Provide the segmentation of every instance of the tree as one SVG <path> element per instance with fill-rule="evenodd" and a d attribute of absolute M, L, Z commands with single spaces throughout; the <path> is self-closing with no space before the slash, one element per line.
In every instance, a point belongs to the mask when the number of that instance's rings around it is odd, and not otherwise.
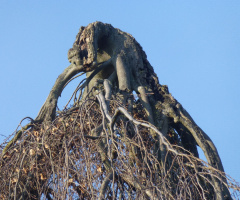
<path fill-rule="evenodd" d="M 161 85 L 141 46 L 131 35 L 113 27 L 109 24 L 94 22 L 85 27 L 81 27 L 72 48 L 68 51 L 68 58 L 71 63 L 57 79 L 47 99 L 36 118 L 16 132 L 15 136 L 7 143 L 1 153 L 0 190 L 2 199 L 126 199 L 233 199 L 239 195 L 240 187 L 226 175 L 216 148 L 210 138 L 194 121 L 189 114 L 182 106 L 169 92 L 167 86 Z M 67 84 L 85 73 L 87 78 L 80 82 L 65 108 L 57 112 L 57 105 L 58 99 Z M 208 163 L 199 159 L 197 147 L 198 145 L 203 151 Z M 67 106 L 72 99 L 73 105 Z"/>

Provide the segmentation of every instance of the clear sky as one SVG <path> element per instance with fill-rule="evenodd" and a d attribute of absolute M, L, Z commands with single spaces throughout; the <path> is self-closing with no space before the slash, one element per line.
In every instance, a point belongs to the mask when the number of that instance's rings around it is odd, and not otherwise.
<path fill-rule="evenodd" d="M 21 119 L 27 116 L 35 118 L 38 112 L 48 95 L 57 77 L 69 64 L 67 57 L 67 51 L 72 45 L 80 27 L 95 21 L 100 21 L 111 24 L 115 27 L 132 34 L 144 49 L 159 78 L 160 83 L 168 85 L 171 93 L 191 115 L 199 126 L 208 134 L 215 144 L 218 150 L 226 172 L 240 182 L 240 131 L 237 125 L 240 124 L 240 11 L 240 0 L 203 0 L 199 1 L 193 0 L 161 0 L 143 1 L 139 0 L 119 1 L 94 0 L 90 1 L 63 1 L 23 1 L 1 0 L 0 13 L 0 118 L 0 143 L 14 131 Z M 75 87 L 70 85 L 61 99 L 63 105 Z"/>

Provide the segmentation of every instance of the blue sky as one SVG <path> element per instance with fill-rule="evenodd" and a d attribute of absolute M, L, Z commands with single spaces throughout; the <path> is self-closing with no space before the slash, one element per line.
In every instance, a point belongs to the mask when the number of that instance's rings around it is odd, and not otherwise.
<path fill-rule="evenodd" d="M 80 27 L 95 21 L 100 21 L 111 24 L 115 27 L 132 34 L 144 49 L 159 78 L 160 83 L 168 85 L 171 93 L 191 115 L 199 126 L 208 134 L 215 144 L 218 150 L 226 172 L 240 182 L 239 166 L 240 162 L 240 132 L 237 125 L 240 119 L 240 55 L 240 0 L 234 0 L 229 1 L 217 0 L 185 1 L 171 0 L 135 1 L 68 1 L 13 1 L 1 0 L 0 15 L 0 66 L 0 90 L 1 94 L 0 103 L 0 143 L 9 135 L 14 131 L 21 119 L 27 116 L 35 118 L 38 112 L 48 95 L 57 77 L 69 64 L 67 57 L 67 51 L 72 45 Z M 64 104 L 76 86 L 70 84 L 60 100 L 60 108 Z"/>

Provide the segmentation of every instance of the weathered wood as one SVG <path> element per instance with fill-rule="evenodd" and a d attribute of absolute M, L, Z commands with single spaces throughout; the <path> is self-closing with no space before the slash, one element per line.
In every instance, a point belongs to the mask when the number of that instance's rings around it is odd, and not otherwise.
<path fill-rule="evenodd" d="M 97 150 L 106 173 L 100 192 L 101 198 L 103 198 L 111 181 L 117 178 L 127 183 L 135 190 L 144 191 L 148 198 L 155 199 L 155 194 L 162 194 L 154 189 L 149 189 L 138 181 L 146 177 L 146 173 L 141 168 L 141 177 L 128 177 L 124 174 L 116 174 L 113 163 L 116 158 L 110 153 L 109 142 L 114 143 L 114 138 L 117 138 L 116 120 L 123 115 L 123 121 L 127 123 L 131 123 L 135 126 L 141 126 L 148 128 L 152 143 L 151 150 L 152 155 L 159 165 L 158 167 L 154 168 L 157 178 L 170 178 L 173 183 L 177 181 L 174 173 L 170 176 L 166 169 L 166 165 L 173 167 L 171 164 L 175 158 L 167 156 L 168 152 L 172 152 L 176 156 L 181 156 L 187 159 L 182 161 L 183 166 L 188 158 L 190 161 L 194 154 L 194 163 L 198 158 L 197 145 L 202 149 L 209 165 L 212 167 L 208 175 L 205 175 L 205 179 L 199 178 L 197 174 L 195 179 L 203 181 L 198 185 L 206 189 L 208 185 L 212 185 L 208 192 L 209 197 L 215 194 L 215 199 L 232 199 L 228 190 L 226 177 L 221 179 L 214 174 L 216 171 L 223 173 L 224 169 L 220 158 L 216 148 L 209 137 L 194 121 L 190 115 L 183 107 L 169 92 L 167 87 L 159 83 L 158 78 L 149 62 L 145 53 L 139 43 L 129 34 L 113 27 L 112 25 L 99 22 L 94 22 L 85 27 L 81 27 L 72 48 L 68 51 L 68 58 L 71 63 L 57 79 L 54 85 L 34 122 L 36 124 L 51 124 L 56 116 L 56 109 L 58 100 L 64 88 L 73 77 L 82 71 L 86 73 L 86 81 L 76 90 L 83 90 L 83 95 L 75 102 L 79 107 L 83 104 L 89 107 L 88 100 L 98 101 L 99 107 L 103 117 L 102 122 L 97 127 L 91 126 L 92 130 L 84 134 L 85 139 L 89 139 L 98 141 Z M 129 167 L 136 165 L 141 165 L 145 158 L 139 151 L 141 144 L 136 145 L 135 149 L 129 147 L 135 142 L 130 140 L 135 136 L 133 135 L 126 140 L 126 133 L 122 133 L 118 132 L 129 151 Z M 134 107 L 139 106 L 145 110 L 144 112 L 140 110 L 137 112 L 146 114 L 147 123 L 140 122 L 132 118 Z M 110 101 L 116 101 L 113 96 L 118 98 L 118 103 L 128 108 L 128 111 L 123 108 L 115 108 L 115 113 L 112 117 L 109 112 L 114 113 L 109 104 Z M 18 132 L 5 148 L 3 152 L 5 153 L 22 137 L 22 132 Z M 170 132 L 176 136 L 172 143 L 180 148 L 185 148 L 188 152 L 182 153 L 173 148 L 167 139 L 171 139 L 169 135 Z M 145 170 L 152 167 L 148 160 L 145 165 L 150 165 Z M 191 167 L 197 171 L 196 166 L 198 161 Z M 82 128 L 88 130 L 85 124 L 81 124 Z M 136 132 L 132 126 L 128 131 Z M 133 99 L 134 92 L 139 96 Z M 70 116 L 75 108 L 67 113 Z M 66 159 L 69 157 L 66 152 Z M 103 137 L 102 138 L 102 134 L 107 134 Z M 73 122 L 72 126 L 76 126 Z M 64 124 L 64 132 L 66 128 Z M 78 126 L 75 130 L 79 130 Z"/>

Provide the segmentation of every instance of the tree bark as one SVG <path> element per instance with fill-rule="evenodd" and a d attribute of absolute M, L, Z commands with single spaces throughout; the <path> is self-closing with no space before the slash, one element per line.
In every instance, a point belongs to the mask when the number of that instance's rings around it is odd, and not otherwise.
<path fill-rule="evenodd" d="M 6 145 L 1 156 L 0 167 L 0 179 L 9 181 L 0 181 L 0 187 L 5 188 L 4 197 L 17 196 L 23 196 L 23 190 L 28 199 L 32 195 L 56 199 L 65 198 L 76 195 L 80 198 L 93 199 L 115 198 L 119 197 L 141 199 L 232 199 L 229 191 L 230 187 L 220 157 L 214 144 L 209 137 L 194 121 L 190 115 L 182 106 L 169 92 L 167 86 L 161 85 L 141 46 L 131 35 L 113 27 L 109 24 L 94 22 L 85 27 L 81 27 L 72 48 L 68 51 L 68 58 L 71 63 L 58 78 L 34 121 L 16 133 L 15 137 Z M 73 95 L 80 97 L 74 99 L 74 106 L 56 114 L 56 110 L 58 99 L 67 84 L 81 72 L 86 73 L 86 81 L 79 84 Z M 207 164 L 198 157 L 197 145 L 202 149 L 207 160 Z M 27 188 L 23 185 L 27 180 L 29 184 Z M 26 175 L 31 173 L 31 177 Z M 234 188 L 239 191 L 239 187 Z"/>

